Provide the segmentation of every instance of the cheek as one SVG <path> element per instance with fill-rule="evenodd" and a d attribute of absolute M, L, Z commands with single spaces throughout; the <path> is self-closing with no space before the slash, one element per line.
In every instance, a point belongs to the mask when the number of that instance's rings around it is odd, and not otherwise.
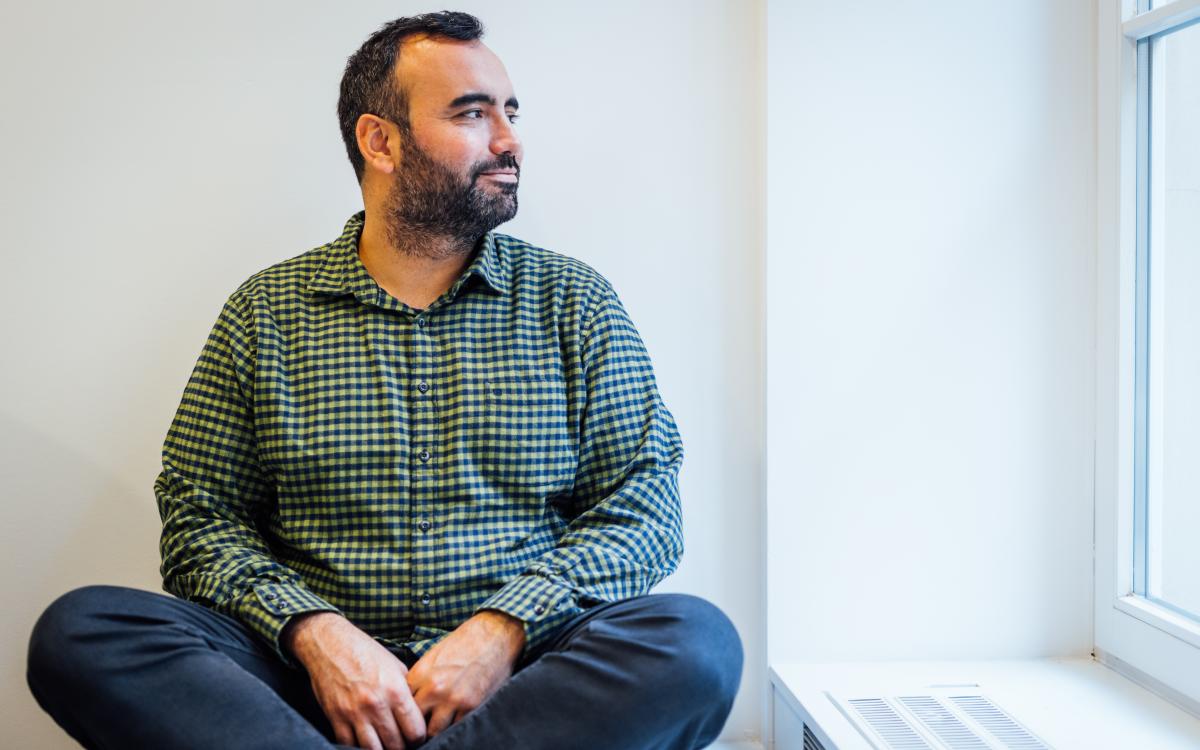
<path fill-rule="evenodd" d="M 472 163 L 478 159 L 481 154 L 486 154 L 489 141 L 485 127 L 461 127 L 442 134 L 431 146 L 446 163 Z"/>

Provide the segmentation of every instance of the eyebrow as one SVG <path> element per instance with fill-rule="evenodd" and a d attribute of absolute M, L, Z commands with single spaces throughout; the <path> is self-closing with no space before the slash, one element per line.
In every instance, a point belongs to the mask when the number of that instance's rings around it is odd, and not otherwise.
<path fill-rule="evenodd" d="M 451 101 L 448 106 L 449 109 L 476 103 L 486 103 L 493 106 L 496 104 L 496 99 L 490 95 L 479 92 L 471 92 L 460 96 Z M 519 103 L 515 97 L 509 97 L 505 103 L 505 108 L 519 109 Z"/>

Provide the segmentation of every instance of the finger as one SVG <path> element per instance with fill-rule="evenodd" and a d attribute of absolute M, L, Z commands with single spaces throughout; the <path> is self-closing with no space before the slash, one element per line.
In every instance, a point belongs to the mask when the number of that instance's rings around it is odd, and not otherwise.
<path fill-rule="evenodd" d="M 426 718 L 430 716 L 437 703 L 433 695 L 433 691 L 429 689 L 412 689 L 410 693 L 416 712 L 421 716 Z"/>
<path fill-rule="evenodd" d="M 447 728 L 453 723 L 455 712 L 454 706 L 446 703 L 444 703 L 436 708 L 428 724 L 427 733 L 429 737 L 434 737 Z"/>
<path fill-rule="evenodd" d="M 371 724 L 377 735 L 384 750 L 405 750 L 406 744 L 390 707 L 385 707 L 371 716 Z"/>
<path fill-rule="evenodd" d="M 415 744 L 424 741 L 427 737 L 427 728 L 425 716 L 411 695 L 405 695 L 402 700 L 392 705 L 392 712 L 403 736 L 409 742 Z"/>
<path fill-rule="evenodd" d="M 349 724 L 339 721 L 335 722 L 331 721 L 335 736 L 335 740 L 337 744 L 353 747 L 357 746 L 353 727 Z"/>
<path fill-rule="evenodd" d="M 473 707 L 467 706 L 459 706 L 450 725 L 456 724 L 463 720 L 473 709 Z"/>
<path fill-rule="evenodd" d="M 363 722 L 355 724 L 355 730 L 358 740 L 356 745 L 364 750 L 383 750 L 378 736 L 373 727 L 367 723 Z"/>

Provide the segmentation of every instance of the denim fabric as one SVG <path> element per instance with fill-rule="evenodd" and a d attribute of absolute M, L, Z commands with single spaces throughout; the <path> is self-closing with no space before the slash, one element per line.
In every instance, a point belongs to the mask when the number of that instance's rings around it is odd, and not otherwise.
<path fill-rule="evenodd" d="M 87 748 L 190 748 L 327 749 L 334 746 L 332 730 L 312 692 L 307 672 L 282 662 L 265 640 L 234 618 L 189 601 L 157 593 L 116 586 L 88 586 L 66 593 L 49 606 L 34 627 L 29 647 L 27 680 L 36 699 L 64 730 Z M 526 653 L 512 678 L 479 708 L 423 746 L 426 750 L 465 750 L 479 748 L 520 748 L 524 750 L 693 750 L 714 742 L 728 715 L 740 681 L 743 657 L 740 639 L 727 617 L 708 601 L 686 594 L 652 594 L 594 606 L 570 621 L 540 648 Z M 412 653 L 396 652 L 411 667 Z"/>

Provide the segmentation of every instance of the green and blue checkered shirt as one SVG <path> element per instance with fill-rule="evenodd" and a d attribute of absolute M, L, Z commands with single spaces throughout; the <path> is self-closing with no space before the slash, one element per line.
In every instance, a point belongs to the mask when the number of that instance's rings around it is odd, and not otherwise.
<path fill-rule="evenodd" d="M 199 357 L 165 441 L 162 471 L 153 484 L 163 525 L 160 547 L 164 590 L 237 618 L 265 638 L 288 665 L 297 663 L 280 645 L 279 634 L 290 618 L 305 612 L 337 611 L 397 654 L 406 649 L 418 656 L 480 609 L 500 610 L 524 621 L 529 650 L 589 605 L 644 594 L 677 566 L 683 545 L 677 475 L 684 453 L 675 422 L 659 394 L 646 349 L 610 283 L 585 263 L 498 233 L 485 234 L 465 271 L 444 294 L 422 311 L 397 300 L 377 286 L 357 254 L 365 213 L 358 212 L 335 241 L 255 273 L 228 298 Z"/>

